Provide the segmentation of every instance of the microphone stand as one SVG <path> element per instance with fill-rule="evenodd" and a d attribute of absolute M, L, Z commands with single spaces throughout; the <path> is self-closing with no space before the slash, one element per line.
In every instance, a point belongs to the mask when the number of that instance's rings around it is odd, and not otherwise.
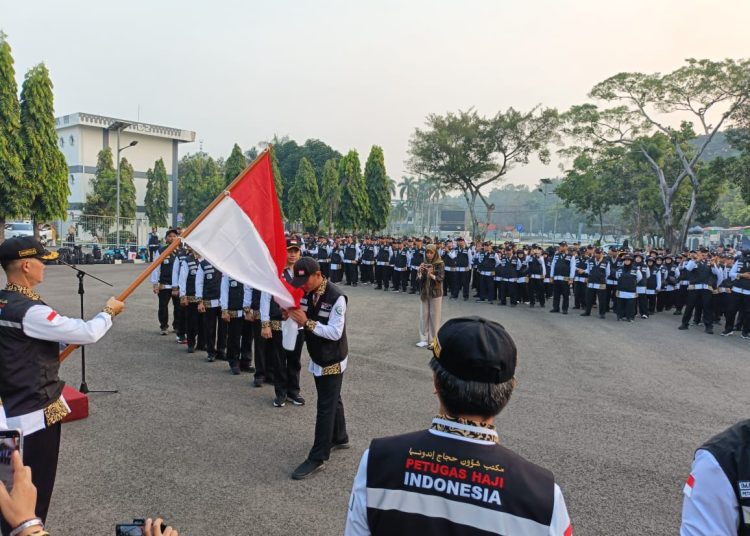
<path fill-rule="evenodd" d="M 78 273 L 76 273 L 78 281 L 78 293 L 80 296 L 80 311 L 81 319 L 84 319 L 84 278 L 87 276 L 92 278 L 111 287 L 113 285 L 96 276 L 80 269 L 75 266 L 58 259 L 60 263 L 67 266 Z M 82 379 L 79 391 L 85 394 L 92 392 L 99 393 L 118 393 L 118 390 L 90 390 L 86 381 L 86 370 L 85 345 L 81 345 L 81 375 Z"/>

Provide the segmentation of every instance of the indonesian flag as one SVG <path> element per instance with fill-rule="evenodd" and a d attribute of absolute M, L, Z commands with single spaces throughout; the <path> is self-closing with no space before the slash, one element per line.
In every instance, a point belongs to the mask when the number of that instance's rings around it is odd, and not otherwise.
<path fill-rule="evenodd" d="M 693 488 L 694 488 L 695 480 L 694 475 L 690 474 L 687 479 L 683 489 L 683 492 L 685 496 L 690 497 L 692 496 Z"/>
<path fill-rule="evenodd" d="M 291 287 L 281 276 L 287 260 L 286 241 L 276 194 L 269 151 L 266 151 L 233 182 L 225 193 L 223 198 L 182 240 L 224 274 L 254 289 L 272 294 L 282 308 L 298 307 L 302 291 Z"/>

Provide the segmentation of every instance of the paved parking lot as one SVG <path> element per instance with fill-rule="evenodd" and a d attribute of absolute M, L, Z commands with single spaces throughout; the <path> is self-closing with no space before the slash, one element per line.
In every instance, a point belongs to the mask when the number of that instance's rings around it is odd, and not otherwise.
<path fill-rule="evenodd" d="M 312 441 L 315 397 L 304 354 L 302 386 L 308 406 L 272 408 L 273 388 L 252 389 L 250 375 L 230 376 L 225 362 L 206 363 L 202 352 L 190 355 L 170 337 L 160 337 L 156 320 L 156 300 L 147 284 L 136 292 L 106 338 L 86 351 L 90 389 L 117 388 L 119 394 L 90 394 L 91 417 L 64 426 L 58 482 L 48 523 L 54 534 L 114 534 L 114 523 L 154 514 L 164 515 L 187 535 L 251 534 L 276 535 L 328 535 L 342 532 L 352 479 L 361 455 L 372 438 L 427 427 L 437 408 L 427 364 L 430 353 L 413 346 L 417 339 L 418 303 L 414 296 L 372 291 L 371 287 L 346 288 L 349 295 L 348 328 L 351 356 L 342 393 L 353 449 L 333 453 L 324 471 L 303 482 L 291 481 L 289 474 L 305 457 Z M 678 332 L 675 317 L 665 314 L 631 324 L 567 315 L 551 315 L 539 309 L 509 308 L 445 300 L 443 318 L 477 313 L 504 323 L 519 347 L 518 389 L 497 423 L 501 441 L 527 458 L 551 469 L 562 487 L 577 535 L 630 534 L 675 534 L 679 522 L 681 491 L 695 447 L 712 435 L 748 415 L 750 346 L 746 340 L 704 335 L 700 329 Z M 39 289 L 46 301 L 65 315 L 77 314 L 76 274 L 63 266 L 47 269 L 47 280 Z M 143 266 L 88 266 L 120 290 L 136 276 Z M 87 314 L 94 314 L 114 291 L 89 279 L 86 292 Z M 80 353 L 75 354 L 61 367 L 64 380 L 76 387 L 80 384 Z"/>

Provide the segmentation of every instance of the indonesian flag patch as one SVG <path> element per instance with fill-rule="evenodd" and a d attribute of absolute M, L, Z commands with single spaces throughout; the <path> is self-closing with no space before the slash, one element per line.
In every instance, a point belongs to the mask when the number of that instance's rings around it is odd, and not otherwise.
<path fill-rule="evenodd" d="M 47 319 L 50 323 L 51 322 L 58 316 L 56 312 L 55 311 L 51 311 L 47 317 Z"/>
<path fill-rule="evenodd" d="M 691 498 L 693 489 L 695 483 L 695 479 L 693 475 L 691 473 L 688 477 L 684 487 L 683 490 L 684 495 Z"/>

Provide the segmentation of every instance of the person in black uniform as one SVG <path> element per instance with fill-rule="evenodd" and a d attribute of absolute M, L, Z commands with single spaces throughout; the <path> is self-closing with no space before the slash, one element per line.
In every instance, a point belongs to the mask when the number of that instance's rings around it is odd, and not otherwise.
<path fill-rule="evenodd" d="M 687 274 L 687 296 L 681 324 L 678 329 L 683 330 L 688 329 L 690 318 L 699 302 L 702 307 L 701 316 L 703 320 L 706 334 L 713 334 L 712 290 L 710 282 L 712 274 L 718 275 L 718 268 L 707 260 L 708 251 L 705 247 L 691 253 L 691 259 L 685 263 L 684 269 Z"/>
<path fill-rule="evenodd" d="M 327 242 L 327 238 L 323 236 L 318 238 L 317 253 L 313 256 L 318 262 L 321 267 L 321 270 L 325 277 L 329 278 L 330 274 L 331 254 L 331 249 Z"/>
<path fill-rule="evenodd" d="M 529 306 L 533 308 L 538 300 L 540 307 L 544 307 L 546 294 L 544 280 L 547 278 L 546 265 L 542 249 L 536 245 L 532 245 L 531 255 L 528 263 L 529 271 Z"/>
<path fill-rule="evenodd" d="M 190 248 L 186 248 L 186 253 L 180 267 L 179 292 L 180 304 L 183 308 L 185 313 L 185 320 L 187 344 L 187 353 L 194 353 L 196 346 L 196 339 L 199 347 L 204 343 L 202 335 L 198 333 L 202 330 L 200 314 L 198 308 L 201 299 L 196 296 L 196 280 L 199 262 L 197 256 Z"/>
<path fill-rule="evenodd" d="M 607 260 L 609 264 L 609 275 L 607 281 L 607 287 L 609 298 L 606 305 L 605 312 L 612 310 L 616 312 L 617 299 L 616 295 L 617 291 L 617 282 L 616 275 L 621 265 L 618 249 L 614 246 L 610 246 Z"/>
<path fill-rule="evenodd" d="M 300 303 L 300 308 L 288 310 L 285 314 L 305 329 L 305 340 L 310 359 L 309 371 L 314 375 L 318 398 L 314 443 L 305 461 L 293 471 L 292 478 L 296 480 L 303 479 L 320 470 L 329 458 L 332 449 L 346 449 L 350 447 L 341 395 L 343 376 L 348 364 L 348 346 L 346 332 L 346 318 L 347 298 L 337 286 L 324 278 L 315 259 L 303 258 L 295 263 L 292 285 L 306 292 Z"/>
<path fill-rule="evenodd" d="M 750 339 L 750 239 L 742 242 L 742 253 L 741 257 L 737 258 L 730 272 L 729 277 L 733 282 L 732 287 L 730 311 L 725 330 L 729 330 L 740 329 L 742 339 Z M 738 314 L 742 314 L 742 323 L 737 320 Z"/>
<path fill-rule="evenodd" d="M 109 298 L 101 312 L 88 321 L 64 317 L 48 306 L 33 289 L 44 281 L 45 260 L 55 260 L 58 254 L 46 251 L 40 242 L 28 236 L 6 239 L 0 246 L 0 263 L 6 275 L 7 284 L 0 294 L 0 419 L 4 429 L 20 429 L 23 434 L 23 464 L 31 468 L 33 483 L 37 491 L 36 515 L 43 523 L 46 519 L 56 476 L 61 433 L 61 422 L 71 412 L 62 394 L 64 383 L 58 377 L 60 344 L 91 344 L 98 341 L 112 327 L 112 319 L 124 309 L 124 302 Z M 7 536 L 13 528 L 3 520 L 1 526 L 2 533 Z"/>
<path fill-rule="evenodd" d="M 453 299 L 457 299 L 462 292 L 464 301 L 468 301 L 469 297 L 471 279 L 472 261 L 472 252 L 467 248 L 465 240 L 462 236 L 457 239 L 457 247 L 455 251 L 456 267 L 456 275 L 454 278 L 454 284 L 451 289 L 451 295 Z"/>
<path fill-rule="evenodd" d="M 250 311 L 252 289 L 231 278 L 227 274 L 223 274 L 221 282 L 220 297 L 220 303 L 222 311 L 222 320 L 228 324 L 227 333 L 227 359 L 231 373 L 237 375 L 241 373 L 240 366 L 242 339 L 245 332 L 244 325 L 248 320 L 245 315 Z M 256 362 L 260 364 L 258 356 L 256 356 Z"/>
<path fill-rule="evenodd" d="M 343 252 L 340 243 L 340 239 L 336 237 L 330 251 L 330 280 L 335 283 L 341 282 L 343 277 L 343 268 L 344 264 L 343 259 Z"/>
<path fill-rule="evenodd" d="M 562 493 L 551 472 L 532 463 L 500 444 L 494 420 L 508 403 L 516 384 L 517 349 L 511 337 L 500 324 L 478 317 L 459 317 L 447 321 L 438 332 L 430 364 L 439 409 L 428 430 L 373 440 L 362 458 L 353 484 L 344 536 L 394 536 L 424 534 L 449 534 L 459 536 L 477 534 L 537 534 L 567 536 L 572 535 L 572 527 Z"/>
<path fill-rule="evenodd" d="M 452 293 L 450 291 L 456 284 L 457 265 L 456 260 L 456 254 L 453 247 L 453 242 L 450 238 L 445 241 L 443 250 L 441 255 L 444 265 L 443 297 L 449 296 L 449 299 L 453 299 Z"/>
<path fill-rule="evenodd" d="M 361 256 L 361 252 L 359 244 L 357 244 L 353 236 L 347 236 L 347 242 L 343 250 L 343 256 L 344 272 L 346 279 L 345 286 L 357 286 L 358 282 L 358 264 Z"/>
<path fill-rule="evenodd" d="M 585 297 L 585 308 L 581 316 L 590 316 L 594 303 L 597 303 L 599 318 L 604 319 L 606 314 L 609 298 L 609 293 L 607 287 L 607 281 L 609 277 L 610 262 L 605 257 L 601 247 L 595 248 L 593 256 L 587 259 L 585 271 L 587 276 L 587 285 Z"/>
<path fill-rule="evenodd" d="M 364 243 L 361 249 L 360 272 L 360 279 L 363 284 L 372 284 L 374 281 L 375 247 L 371 238 L 367 235 L 364 239 Z"/>
<path fill-rule="evenodd" d="M 201 315 L 207 360 L 212 363 L 220 353 L 225 358 L 226 352 L 226 338 L 227 327 L 226 323 L 221 321 L 221 309 L 220 298 L 222 273 L 206 260 L 204 259 L 199 262 L 196 277 L 196 289 L 195 294 L 198 299 L 198 311 Z"/>
<path fill-rule="evenodd" d="M 152 227 L 150 234 L 149 232 L 148 242 L 149 262 L 153 262 L 154 254 L 158 254 L 160 247 L 160 239 L 158 234 L 157 227 Z"/>
<path fill-rule="evenodd" d="M 401 240 L 394 241 L 393 255 L 391 261 L 392 267 L 393 265 L 392 280 L 393 286 L 392 291 L 397 292 L 406 292 L 408 283 L 409 282 L 408 251 L 405 249 Z"/>
<path fill-rule="evenodd" d="M 553 280 L 553 307 L 549 312 L 558 313 L 561 311 L 560 306 L 560 301 L 562 297 L 562 314 L 568 314 L 570 289 L 570 286 L 575 274 L 576 263 L 574 257 L 569 254 L 567 242 L 564 241 L 559 244 L 558 250 L 552 258 L 551 267 L 551 273 Z"/>
<path fill-rule="evenodd" d="M 173 269 L 176 263 L 176 254 L 173 252 L 161 262 L 159 266 L 151 272 L 151 282 L 153 287 L 153 291 L 158 297 L 158 320 L 160 325 L 161 335 L 168 335 L 169 315 L 168 309 L 170 300 L 173 306 L 173 320 L 172 327 L 175 332 L 179 332 L 178 325 L 178 311 L 180 307 L 178 295 L 173 294 Z M 159 254 L 178 237 L 176 229 L 170 229 L 166 234 L 166 245 L 159 249 Z"/>
<path fill-rule="evenodd" d="M 487 241 L 483 243 L 483 251 L 477 256 L 478 262 L 479 292 L 479 298 L 476 302 L 483 302 L 494 303 L 495 295 L 495 271 L 497 263 L 495 254 L 494 254 L 491 242 Z"/>
<path fill-rule="evenodd" d="M 394 254 L 388 239 L 384 237 L 378 247 L 376 255 L 375 277 L 377 286 L 374 288 L 377 290 L 383 290 L 388 291 L 391 277 L 391 259 Z"/>
<path fill-rule="evenodd" d="M 412 248 L 409 263 L 410 285 L 409 293 L 412 294 L 419 292 L 419 268 L 425 260 L 425 250 L 422 245 L 422 239 L 417 236 L 414 240 L 414 247 Z"/>

